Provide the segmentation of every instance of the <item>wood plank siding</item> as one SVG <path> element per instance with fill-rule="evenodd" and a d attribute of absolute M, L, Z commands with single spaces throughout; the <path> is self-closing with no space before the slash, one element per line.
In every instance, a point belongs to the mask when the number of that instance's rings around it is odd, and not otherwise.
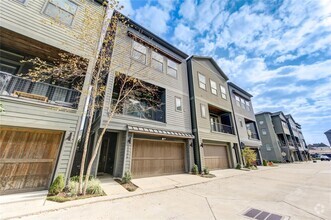
<path fill-rule="evenodd" d="M 131 171 L 134 178 L 141 177 L 162 175 L 171 174 L 181 173 L 185 172 L 185 152 L 184 143 L 166 142 L 143 140 L 134 139 L 133 143 L 132 162 L 132 166 Z"/>
<path fill-rule="evenodd" d="M 57 131 L 4 127 L 0 127 L 0 194 L 11 192 L 15 192 L 40 189 L 47 189 L 53 174 L 63 135 L 63 132 Z"/>

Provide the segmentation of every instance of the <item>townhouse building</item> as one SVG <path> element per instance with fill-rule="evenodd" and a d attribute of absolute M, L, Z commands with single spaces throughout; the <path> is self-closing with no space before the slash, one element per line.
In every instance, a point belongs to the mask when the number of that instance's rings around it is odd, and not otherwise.
<path fill-rule="evenodd" d="M 187 60 L 188 78 L 190 96 L 191 116 L 193 133 L 195 138 L 193 143 L 195 151 L 195 161 L 201 169 L 208 167 L 210 169 L 217 169 L 232 168 L 238 163 L 240 163 L 240 152 L 237 134 L 235 130 L 235 126 L 227 82 L 228 78 L 217 64 L 212 57 L 192 56 Z"/>
<path fill-rule="evenodd" d="M 287 123 L 291 134 L 291 137 L 293 141 L 293 143 L 296 149 L 296 159 L 302 161 L 303 161 L 304 157 L 304 153 L 305 149 L 304 150 L 304 145 L 301 144 L 301 142 L 303 142 L 302 138 L 299 138 L 299 131 L 298 129 L 299 125 L 298 125 L 290 114 L 284 116 L 286 116 Z"/>
<path fill-rule="evenodd" d="M 234 118 L 239 144 L 241 149 L 248 147 L 253 150 L 257 156 L 256 161 L 257 165 L 262 165 L 262 159 L 260 149 L 262 145 L 256 122 L 253 106 L 251 100 L 253 96 L 246 91 L 241 88 L 233 83 L 229 82 L 228 84 L 229 92 L 229 97 L 231 101 Z"/>
<path fill-rule="evenodd" d="M 122 177 L 126 172 L 130 172 L 134 178 L 189 172 L 194 164 L 191 125 L 189 99 L 189 91 L 187 79 L 186 59 L 188 55 L 168 43 L 148 30 L 117 12 L 114 12 L 122 18 L 116 24 L 116 31 L 113 43 L 112 56 L 107 81 L 103 107 L 94 117 L 93 132 L 90 143 L 91 149 L 95 148 L 97 140 L 102 129 L 107 129 L 92 170 L 93 175 L 110 175 L 116 177 Z M 119 84 L 115 84 L 116 78 L 119 74 L 130 75 L 159 90 L 156 98 L 162 101 L 162 107 L 157 109 L 151 108 L 150 104 L 141 99 L 139 94 L 124 101 L 123 106 L 107 126 L 109 116 L 109 107 L 113 101 L 118 99 L 119 93 Z"/>
<path fill-rule="evenodd" d="M 104 16 L 104 7 L 97 1 L 88 1 L 84 2 L 64 0 L 14 0 L 12 1 L 1 1 L 0 18 L 0 101 L 4 109 L 0 114 L 0 194 L 47 189 L 55 176 L 62 174 L 68 179 L 75 148 L 77 135 L 80 125 L 81 117 L 85 101 L 85 95 L 74 89 L 72 85 L 54 81 L 36 82 L 19 76 L 28 72 L 32 66 L 28 63 L 23 63 L 20 61 L 37 57 L 48 62 L 59 58 L 59 53 L 69 53 L 89 60 L 86 75 L 89 76 L 93 66 L 93 49 L 95 45 L 82 42 L 77 36 L 80 32 L 83 25 L 85 12 L 90 11 L 95 15 Z M 84 86 L 88 85 L 88 77 L 87 77 Z M 96 29 L 99 24 L 95 24 Z"/>

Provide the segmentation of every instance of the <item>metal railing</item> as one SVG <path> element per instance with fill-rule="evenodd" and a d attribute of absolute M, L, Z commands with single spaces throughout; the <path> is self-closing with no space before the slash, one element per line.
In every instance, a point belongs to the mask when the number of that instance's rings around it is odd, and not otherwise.
<path fill-rule="evenodd" d="M 211 127 L 211 130 L 214 132 L 219 132 L 223 133 L 234 134 L 234 131 L 232 126 L 226 125 L 220 123 L 216 123 L 212 122 L 210 123 Z"/>
<path fill-rule="evenodd" d="M 252 134 L 248 134 L 248 138 L 251 139 L 259 140 L 258 134 L 256 133 L 250 133 Z"/>
<path fill-rule="evenodd" d="M 64 107 L 72 108 L 76 108 L 80 97 L 80 92 L 76 90 L 70 89 L 63 87 L 49 84 L 42 82 L 34 82 L 30 80 L 4 72 L 0 71 L 0 95 L 16 97 L 19 97 L 35 101 L 42 102 Z"/>

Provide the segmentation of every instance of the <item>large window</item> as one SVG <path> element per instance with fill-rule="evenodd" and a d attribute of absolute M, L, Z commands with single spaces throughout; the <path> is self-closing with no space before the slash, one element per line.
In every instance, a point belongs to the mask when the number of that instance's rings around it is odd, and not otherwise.
<path fill-rule="evenodd" d="M 145 64 L 146 62 L 146 58 L 147 48 L 143 45 L 135 41 L 133 41 L 133 44 L 132 57 L 136 59 Z"/>
<path fill-rule="evenodd" d="M 239 108 L 240 106 L 240 98 L 237 96 L 235 96 L 236 104 Z"/>
<path fill-rule="evenodd" d="M 167 61 L 167 74 L 176 78 L 177 78 L 177 71 L 178 67 L 177 63 L 169 59 Z"/>
<path fill-rule="evenodd" d="M 199 87 L 205 90 L 206 90 L 206 79 L 204 75 L 200 73 L 198 73 Z"/>
<path fill-rule="evenodd" d="M 211 92 L 212 94 L 217 95 L 217 86 L 216 82 L 210 79 Z"/>
<path fill-rule="evenodd" d="M 175 97 L 175 103 L 176 107 L 175 110 L 181 112 L 182 110 L 182 102 L 181 98 L 177 97 Z"/>
<path fill-rule="evenodd" d="M 225 87 L 221 85 L 220 87 L 221 93 L 221 97 L 224 99 L 228 98 L 226 96 L 226 91 Z"/>
<path fill-rule="evenodd" d="M 151 64 L 153 68 L 161 72 L 163 72 L 163 56 L 153 51 L 152 52 L 151 57 L 152 55 L 152 60 Z"/>
<path fill-rule="evenodd" d="M 44 10 L 44 14 L 45 14 L 64 24 L 69 26 L 72 25 L 73 20 L 75 15 L 78 8 L 77 4 L 69 0 L 49 0 Z"/>

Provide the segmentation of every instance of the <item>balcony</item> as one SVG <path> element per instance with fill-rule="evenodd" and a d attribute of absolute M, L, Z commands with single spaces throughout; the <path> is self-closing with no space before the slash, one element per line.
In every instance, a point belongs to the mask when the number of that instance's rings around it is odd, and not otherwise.
<path fill-rule="evenodd" d="M 249 134 L 248 132 L 248 138 L 254 140 L 259 140 L 259 137 L 257 133 L 251 133 Z"/>
<path fill-rule="evenodd" d="M 36 102 L 50 104 L 57 106 L 76 109 L 80 96 L 80 92 L 76 90 L 70 89 L 63 87 L 45 83 L 41 82 L 36 82 L 4 72 L 0 71 L 0 95 L 5 96 L 15 97 Z"/>
<path fill-rule="evenodd" d="M 212 132 L 218 132 L 230 134 L 234 134 L 234 130 L 232 126 L 227 125 L 213 122 L 211 122 L 211 128 Z"/>

